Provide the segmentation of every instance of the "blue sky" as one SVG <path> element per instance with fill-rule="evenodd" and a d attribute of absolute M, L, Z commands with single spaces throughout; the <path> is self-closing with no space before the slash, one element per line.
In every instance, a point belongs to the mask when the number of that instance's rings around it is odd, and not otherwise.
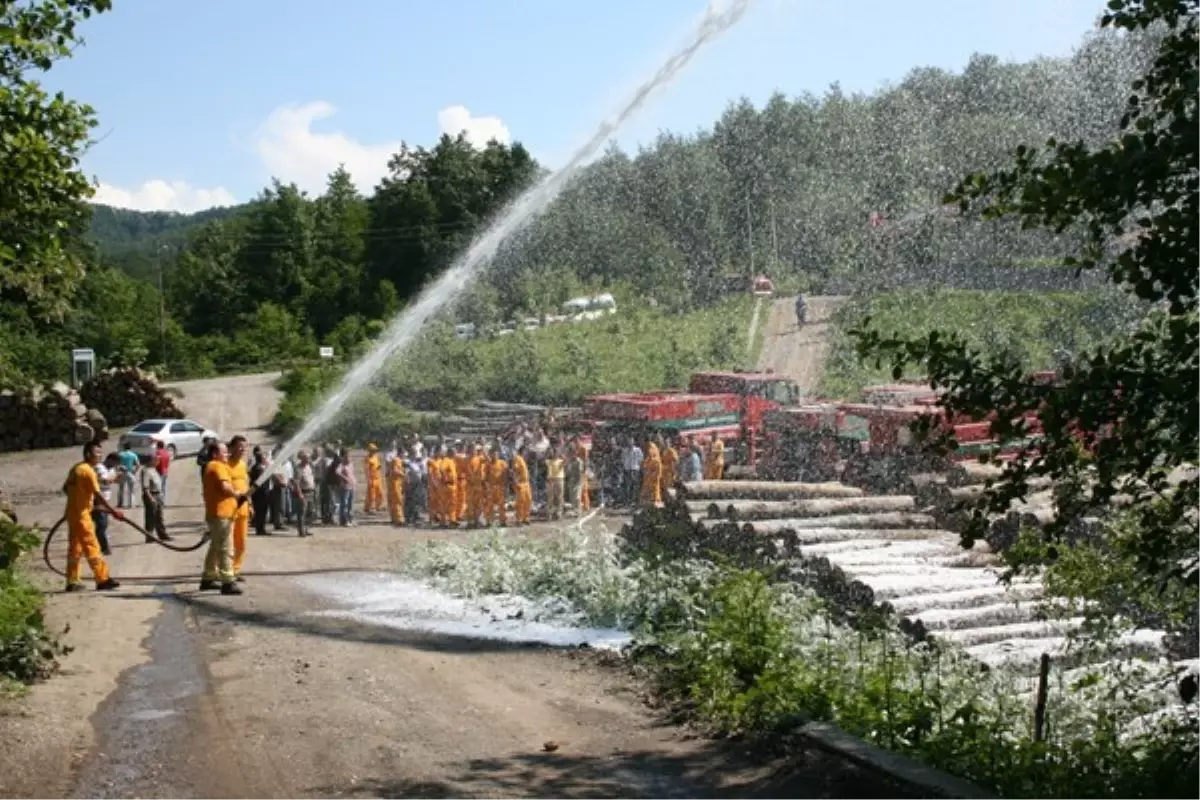
<path fill-rule="evenodd" d="M 190 210 L 252 198 L 275 175 L 315 192 L 336 163 L 343 160 L 368 192 L 399 142 L 431 145 L 444 128 L 465 127 L 480 138 L 497 133 L 522 142 L 550 167 L 562 159 L 640 78 L 664 58 L 704 11 L 705 0 L 116 0 L 113 11 L 85 23 L 86 46 L 47 75 L 47 84 L 97 108 L 99 142 L 86 157 L 83 168 L 102 184 L 96 200 L 130 207 Z M 870 91 L 920 65 L 960 70 L 973 52 L 993 53 L 1008 61 L 1070 53 L 1104 8 L 1100 0 L 758 0 L 741 23 L 709 47 L 617 137 L 623 148 L 651 141 L 659 130 L 692 131 L 712 124 L 729 102 L 745 94 L 759 105 L 774 91 L 819 93 L 834 80 L 850 91 Z"/>

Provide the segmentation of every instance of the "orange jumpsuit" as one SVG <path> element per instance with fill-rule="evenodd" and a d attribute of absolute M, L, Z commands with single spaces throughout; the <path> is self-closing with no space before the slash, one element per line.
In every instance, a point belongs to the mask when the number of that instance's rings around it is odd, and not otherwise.
<path fill-rule="evenodd" d="M 468 519 L 468 479 L 470 458 L 466 452 L 460 452 L 453 456 L 456 478 L 456 499 L 457 503 L 456 510 L 458 520 Z"/>
<path fill-rule="evenodd" d="M 405 469 L 402 459 L 398 455 L 394 455 L 390 462 L 387 479 L 388 489 L 388 508 L 391 520 L 394 525 L 403 525 L 405 521 L 404 512 L 404 491 Z"/>
<path fill-rule="evenodd" d="M 486 494 L 486 517 L 488 525 L 492 524 L 497 515 L 502 526 L 507 524 L 506 497 L 506 487 L 509 478 L 507 463 L 501 459 L 496 458 L 489 461 L 487 465 Z"/>
<path fill-rule="evenodd" d="M 668 491 L 673 484 L 676 478 L 679 456 L 674 447 L 668 445 L 662 454 L 662 470 L 660 480 L 660 493 L 662 498 L 670 497 Z"/>
<path fill-rule="evenodd" d="M 705 480 L 719 480 L 723 477 L 724 461 L 724 444 L 722 440 L 716 439 L 711 445 L 708 451 L 707 456 L 704 473 Z"/>
<path fill-rule="evenodd" d="M 238 507 L 234 517 L 232 532 L 233 544 L 233 567 L 235 575 L 240 575 L 247 547 L 247 536 L 249 528 L 251 515 L 251 503 L 247 501 Z M 228 466 L 231 478 L 230 482 L 235 493 L 246 493 L 249 488 L 249 480 L 246 465 L 244 459 L 235 459 L 231 457 L 228 461 Z"/>
<path fill-rule="evenodd" d="M 529 524 L 532 508 L 532 492 L 527 463 L 521 455 L 515 454 L 511 466 L 512 479 L 515 489 L 515 515 L 517 524 Z"/>
<path fill-rule="evenodd" d="M 581 469 L 580 512 L 590 510 L 590 491 L 588 477 L 589 454 L 587 449 L 581 441 L 577 446 L 578 454 L 583 463 Z"/>
<path fill-rule="evenodd" d="M 444 489 L 444 501 L 445 505 L 444 512 L 447 524 L 457 525 L 460 518 L 458 481 L 456 463 L 453 457 L 445 456 L 441 460 L 441 473 Z"/>
<path fill-rule="evenodd" d="M 99 480 L 94 469 L 87 462 L 80 462 L 70 470 L 66 483 L 67 500 L 65 516 L 68 525 L 69 541 L 67 559 L 66 578 L 68 586 L 80 583 L 81 557 L 87 560 L 96 584 L 101 584 L 109 579 L 109 571 L 100 549 L 91 515 L 95 496 L 101 492 Z"/>
<path fill-rule="evenodd" d="M 364 512 L 369 513 L 382 510 L 384 501 L 382 477 L 382 460 L 378 453 L 372 449 L 365 461 L 365 469 L 367 480 L 367 488 L 364 506 Z"/>
<path fill-rule="evenodd" d="M 662 461 L 657 446 L 652 443 L 648 445 L 642 468 L 641 502 L 646 505 L 654 505 L 661 501 L 660 484 L 662 473 Z"/>
<path fill-rule="evenodd" d="M 431 523 L 441 524 L 445 521 L 443 497 L 444 491 L 441 474 L 441 459 L 431 458 L 427 460 L 427 497 L 428 513 Z"/>
<path fill-rule="evenodd" d="M 477 525 L 485 509 L 485 485 L 488 465 L 485 456 L 478 454 L 470 458 L 467 476 L 467 520 L 472 525 Z"/>

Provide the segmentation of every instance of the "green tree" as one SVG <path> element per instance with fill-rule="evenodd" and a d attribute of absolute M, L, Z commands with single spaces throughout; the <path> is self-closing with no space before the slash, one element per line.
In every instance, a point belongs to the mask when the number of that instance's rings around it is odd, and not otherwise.
<path fill-rule="evenodd" d="M 365 234 L 368 223 L 368 211 L 365 199 L 359 194 L 350 175 L 342 166 L 329 176 L 326 192 L 315 203 L 315 269 L 307 283 L 307 294 L 304 300 L 305 316 L 319 338 L 335 329 L 344 317 L 362 310 L 361 296 L 364 278 Z"/>
<path fill-rule="evenodd" d="M 1023 433 L 1022 415 L 1038 411 L 1045 433 L 1038 448 L 1007 467 L 1003 479 L 987 493 L 965 538 L 968 542 L 982 532 L 985 508 L 1000 510 L 1028 492 L 1028 477 L 1042 474 L 1054 478 L 1059 514 L 1043 556 L 1054 559 L 1069 521 L 1122 492 L 1131 498 L 1129 529 L 1105 543 L 1134 565 L 1143 585 L 1166 587 L 1179 580 L 1189 587 L 1193 605 L 1197 580 L 1197 478 L 1171 479 L 1171 472 L 1195 463 L 1200 420 L 1200 328 L 1197 310 L 1198 217 L 1197 132 L 1197 0 L 1111 0 L 1101 26 L 1138 33 L 1162 26 L 1156 57 L 1146 74 L 1133 83 L 1119 137 L 1093 149 L 1081 141 L 1048 141 L 1045 148 L 1018 147 L 1012 168 L 968 177 L 948 199 L 990 218 L 1014 215 L 1023 225 L 1062 231 L 1078 226 L 1086 237 L 1073 263 L 1084 269 L 1103 269 L 1114 285 L 1155 309 L 1136 326 L 1108 342 L 1078 354 L 1061 375 L 1061 385 L 1050 387 L 1028 380 L 1009 353 L 986 355 L 960 338 L 935 331 L 917 339 L 885 338 L 870 330 L 858 330 L 860 355 L 890 362 L 898 375 L 911 364 L 922 365 L 935 386 L 946 387 L 946 411 L 981 418 L 994 410 L 993 436 L 1002 440 Z"/>
<path fill-rule="evenodd" d="M 82 42 L 75 29 L 79 20 L 110 9 L 110 0 L 31 0 L 27 2 L 5 2 L 0 8 L 0 274 L 0 301 L 27 303 L 39 318 L 62 319 L 84 274 L 79 241 L 88 224 L 89 212 L 85 200 L 93 194 L 88 180 L 77 168 L 95 121 L 92 109 L 58 94 L 49 96 L 34 75 L 45 72 Z"/>

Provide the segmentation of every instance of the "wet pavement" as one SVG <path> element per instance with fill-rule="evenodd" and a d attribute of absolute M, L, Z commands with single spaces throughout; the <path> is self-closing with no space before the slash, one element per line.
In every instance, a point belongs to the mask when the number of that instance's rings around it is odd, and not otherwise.
<path fill-rule="evenodd" d="M 123 674 L 114 693 L 100 707 L 92 719 L 97 735 L 97 746 L 82 765 L 71 795 L 77 797 L 115 798 L 134 797 L 211 797 L 197 782 L 193 770 L 185 768 L 191 760 L 188 748 L 196 739 L 200 705 L 210 689 L 204 658 L 196 639 L 189 630 L 185 605 L 174 600 L 170 587 L 162 586 L 146 598 L 167 599 L 146 643 L 152 660 Z"/>

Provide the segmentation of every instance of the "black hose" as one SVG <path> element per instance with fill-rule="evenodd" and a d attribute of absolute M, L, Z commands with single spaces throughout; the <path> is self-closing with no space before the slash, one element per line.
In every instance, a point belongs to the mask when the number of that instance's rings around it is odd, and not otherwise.
<path fill-rule="evenodd" d="M 140 525 L 123 515 L 120 520 L 132 527 L 144 536 L 147 544 L 152 542 L 167 549 L 180 553 L 193 552 L 206 544 L 209 540 L 207 529 L 196 544 L 185 547 L 179 546 L 159 539 L 151 535 Z M 51 571 L 60 576 L 65 577 L 65 572 L 55 566 L 50 556 L 50 544 L 58 530 L 66 521 L 65 515 L 57 521 L 49 530 L 43 544 L 43 557 L 46 565 Z"/>

